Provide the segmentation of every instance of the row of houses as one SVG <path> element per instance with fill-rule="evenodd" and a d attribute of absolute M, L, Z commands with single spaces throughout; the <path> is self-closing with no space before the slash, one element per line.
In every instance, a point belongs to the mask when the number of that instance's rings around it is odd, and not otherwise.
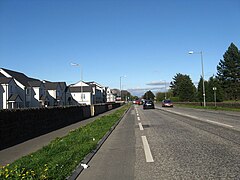
<path fill-rule="evenodd" d="M 113 94 L 113 91 L 109 87 L 105 87 L 95 82 L 85 82 L 81 81 L 75 84 L 68 85 L 64 82 L 52 82 L 44 80 L 42 82 L 41 80 L 29 77 L 22 73 L 3 68 L 0 68 L 0 109 L 30 108 L 38 107 L 55 106 L 84 105 L 89 105 L 110 102 L 115 102 L 117 94 Z"/>

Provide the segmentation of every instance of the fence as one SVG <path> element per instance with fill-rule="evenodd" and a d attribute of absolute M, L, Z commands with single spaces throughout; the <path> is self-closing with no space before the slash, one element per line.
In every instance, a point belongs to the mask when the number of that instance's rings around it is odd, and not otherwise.
<path fill-rule="evenodd" d="M 120 107 L 120 104 L 116 103 L 110 104 L 105 104 L 89 106 L 82 106 L 60 107 L 50 108 L 28 109 L 2 110 L 0 112 L 0 150 L 17 144 L 33 138 L 50 132 L 66 126 L 83 120 L 107 111 L 113 108 Z"/>

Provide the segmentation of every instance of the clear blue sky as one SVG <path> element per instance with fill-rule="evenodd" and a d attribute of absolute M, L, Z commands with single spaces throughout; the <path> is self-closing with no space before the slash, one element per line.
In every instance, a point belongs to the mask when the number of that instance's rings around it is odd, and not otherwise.
<path fill-rule="evenodd" d="M 232 41 L 240 49 L 240 0 L 234 0 L 138 0 L 0 0 L 0 67 L 22 72 L 29 76 L 43 80 L 58 81 L 64 81 L 68 84 L 80 81 L 80 68 L 70 66 L 71 62 L 82 64 L 84 81 L 95 81 L 111 88 L 119 88 L 120 76 L 127 75 L 122 80 L 123 89 L 150 88 L 155 88 L 147 83 L 163 81 L 170 82 L 176 73 L 188 74 L 194 82 L 198 82 L 201 74 L 200 54 L 189 55 L 188 50 L 203 51 L 205 78 L 207 79 L 216 73 L 216 67 Z"/>

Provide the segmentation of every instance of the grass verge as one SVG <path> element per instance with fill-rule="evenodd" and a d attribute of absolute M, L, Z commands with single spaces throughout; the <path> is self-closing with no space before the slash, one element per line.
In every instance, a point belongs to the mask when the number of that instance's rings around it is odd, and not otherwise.
<path fill-rule="evenodd" d="M 97 144 L 102 138 L 121 117 L 130 105 L 126 105 L 109 115 L 103 116 L 99 118 L 93 122 L 85 126 L 70 132 L 67 136 L 61 138 L 57 138 L 48 145 L 37 151 L 27 156 L 25 156 L 6 166 L 0 168 L 0 179 L 39 179 L 37 180 L 51 179 L 62 180 L 69 176 L 86 155 L 96 148 Z"/>

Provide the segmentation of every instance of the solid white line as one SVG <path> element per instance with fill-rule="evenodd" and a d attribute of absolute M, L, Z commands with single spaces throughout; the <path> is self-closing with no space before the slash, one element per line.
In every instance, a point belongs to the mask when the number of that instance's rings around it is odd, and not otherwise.
<path fill-rule="evenodd" d="M 139 123 L 138 122 L 140 130 L 144 130 L 142 125 L 143 124 Z"/>
<path fill-rule="evenodd" d="M 219 125 L 228 127 L 232 128 L 235 127 L 227 124 L 226 124 L 214 121 L 206 119 L 202 120 L 204 121 L 205 120 L 206 121 L 214 124 L 218 124 Z"/>
<path fill-rule="evenodd" d="M 140 117 L 137 117 L 138 121 L 140 121 Z"/>
<path fill-rule="evenodd" d="M 148 142 L 146 136 L 142 136 L 141 135 L 143 144 L 146 160 L 146 162 L 154 162 L 151 152 Z"/>
<path fill-rule="evenodd" d="M 207 119 L 201 118 L 194 116 L 186 114 L 183 114 L 178 112 L 168 111 L 179 115 L 181 115 L 194 119 L 201 121 L 210 122 L 208 123 L 216 124 L 221 126 L 230 127 L 228 128 L 233 128 L 234 126 L 223 123 L 217 122 L 218 121 L 214 121 Z"/>

